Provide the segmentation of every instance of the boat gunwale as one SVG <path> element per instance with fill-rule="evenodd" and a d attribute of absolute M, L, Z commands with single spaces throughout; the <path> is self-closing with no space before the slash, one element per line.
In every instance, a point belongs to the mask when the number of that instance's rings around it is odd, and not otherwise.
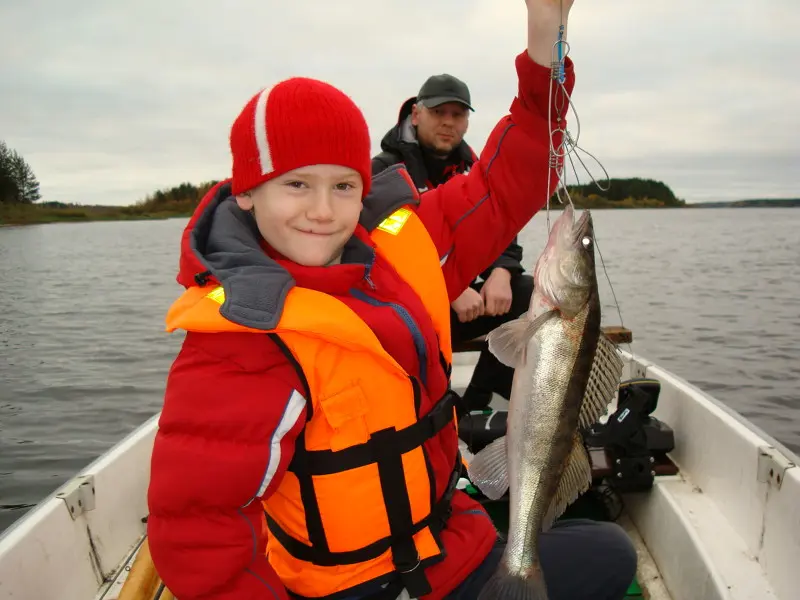
<path fill-rule="evenodd" d="M 750 433 L 761 439 L 783 455 L 793 463 L 793 468 L 800 466 L 800 456 L 735 409 L 723 403 L 720 399 L 666 368 L 640 355 L 620 349 L 624 361 L 634 361 L 645 368 L 652 368 L 674 380 L 692 392 L 692 394 L 710 403 L 736 421 Z"/>
<path fill-rule="evenodd" d="M 761 576 L 762 588 L 770 590 L 772 598 L 790 598 L 794 592 L 792 565 L 800 558 L 800 544 L 785 531 L 787 523 L 800 522 L 800 502 L 792 509 L 792 499 L 800 496 L 800 470 L 795 454 L 737 411 L 709 393 L 665 368 L 643 357 L 622 351 L 628 377 L 645 377 L 659 380 L 663 389 L 654 415 L 676 430 L 676 448 L 668 455 L 682 469 L 677 476 L 657 478 L 652 492 L 647 495 L 628 494 L 628 512 L 654 556 L 666 557 L 658 566 L 675 597 L 696 593 L 700 587 L 711 585 L 717 594 L 713 598 L 738 599 L 761 597 L 749 595 L 749 590 L 758 587 L 741 581 L 740 572 L 753 573 L 752 565 L 757 565 Z M 709 558 L 703 581 L 697 573 L 692 584 L 683 567 L 669 564 L 669 554 L 677 550 L 663 547 L 671 533 L 687 552 Z M 767 449 L 782 454 L 786 465 L 781 484 L 762 479 L 759 470 L 760 454 Z M 679 537 L 664 529 L 663 518 L 658 516 L 667 502 L 681 529 Z M 717 543 L 722 530 L 727 530 L 727 540 L 742 551 L 737 554 L 704 551 Z M 689 495 L 681 496 L 686 489 L 704 496 L 710 504 L 696 514 Z M 703 519 L 711 520 L 724 519 L 717 533 L 709 532 Z M 714 428 L 705 432 L 695 430 L 711 423 Z M 714 573 L 728 574 L 721 583 Z"/>
<path fill-rule="evenodd" d="M 95 473 L 108 464 L 112 463 L 118 457 L 123 455 L 125 450 L 133 446 L 140 440 L 148 435 L 156 429 L 160 412 L 145 420 L 103 453 L 77 472 L 52 492 L 33 506 L 21 517 L 14 522 L 0 534 L 0 559 L 5 548 L 10 542 L 11 538 L 17 537 L 18 530 L 26 527 L 31 528 L 35 521 L 40 520 L 42 511 L 52 504 L 57 507 L 63 505 L 63 500 L 57 497 L 79 478 Z"/>

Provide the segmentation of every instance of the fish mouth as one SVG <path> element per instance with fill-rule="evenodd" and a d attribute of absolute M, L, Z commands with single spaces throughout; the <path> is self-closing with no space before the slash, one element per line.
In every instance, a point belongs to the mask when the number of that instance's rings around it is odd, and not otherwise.
<path fill-rule="evenodd" d="M 593 231 L 593 221 L 589 210 L 585 209 L 584 210 L 574 227 L 574 240 L 579 243 L 583 237 L 587 236 L 592 237 Z"/>

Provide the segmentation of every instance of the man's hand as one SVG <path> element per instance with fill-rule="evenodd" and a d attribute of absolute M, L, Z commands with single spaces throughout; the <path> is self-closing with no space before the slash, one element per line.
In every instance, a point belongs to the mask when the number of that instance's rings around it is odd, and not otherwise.
<path fill-rule="evenodd" d="M 493 268 L 491 273 L 481 289 L 481 294 L 485 307 L 485 315 L 497 316 L 505 314 L 510 310 L 512 301 L 512 291 L 510 283 L 511 275 L 507 269 L 501 267 Z"/>
<path fill-rule="evenodd" d="M 482 295 L 469 286 L 456 300 L 451 303 L 451 306 L 458 316 L 460 323 L 469 322 L 484 314 L 484 303 Z"/>

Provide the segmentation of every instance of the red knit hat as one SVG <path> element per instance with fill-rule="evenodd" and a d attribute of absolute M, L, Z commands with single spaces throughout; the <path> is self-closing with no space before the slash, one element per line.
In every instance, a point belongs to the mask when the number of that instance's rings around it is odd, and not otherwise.
<path fill-rule="evenodd" d="M 350 167 L 360 173 L 364 184 L 364 196 L 369 191 L 371 176 L 371 147 L 367 123 L 361 111 L 349 97 L 330 84 L 310 78 L 291 78 L 254 95 L 236 119 L 230 131 L 230 145 L 233 159 L 232 176 L 232 193 L 236 195 L 296 168 L 316 164 L 332 164 Z"/>

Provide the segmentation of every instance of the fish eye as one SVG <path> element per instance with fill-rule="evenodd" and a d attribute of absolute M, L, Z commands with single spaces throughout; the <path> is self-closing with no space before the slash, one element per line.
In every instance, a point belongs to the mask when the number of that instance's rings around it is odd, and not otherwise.
<path fill-rule="evenodd" d="M 591 245 L 592 243 L 592 239 L 588 236 L 584 236 L 581 241 L 583 246 L 588 249 Z"/>

